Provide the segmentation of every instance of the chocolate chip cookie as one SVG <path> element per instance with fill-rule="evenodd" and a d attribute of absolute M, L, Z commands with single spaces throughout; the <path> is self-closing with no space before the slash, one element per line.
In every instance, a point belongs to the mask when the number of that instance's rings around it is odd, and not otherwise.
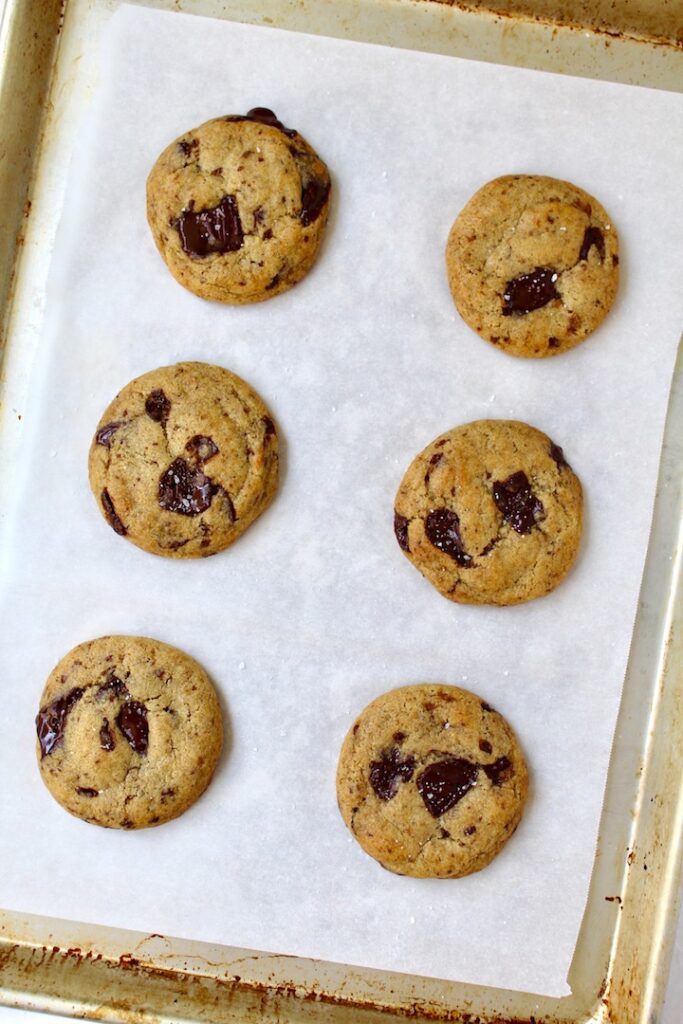
<path fill-rule="evenodd" d="M 403 687 L 383 694 L 363 710 L 344 740 L 337 769 L 337 797 L 343 819 L 364 850 L 392 872 L 417 877 L 454 878 L 480 870 L 494 858 L 518 826 L 528 792 L 528 772 L 514 733 L 503 717 L 473 693 L 448 685 L 423 684 Z"/>
<path fill-rule="evenodd" d="M 89 471 L 91 486 L 105 520 L 116 533 L 149 552 L 169 557 L 186 558 L 211 555 L 231 545 L 270 503 L 276 491 L 278 475 L 278 439 L 273 419 L 259 396 L 245 381 L 221 367 L 189 362 L 154 370 L 130 382 L 115 398 L 101 418 L 90 448 Z"/>
<path fill-rule="evenodd" d="M 455 303 L 465 322 L 488 341 L 509 354 L 526 357 L 554 356 L 575 346 L 593 332 L 607 314 L 616 296 L 619 273 L 619 251 L 617 234 L 606 211 L 592 196 L 570 183 L 540 176 L 512 175 L 496 179 L 479 190 L 462 210 L 451 229 L 446 250 L 447 275 Z"/>
<path fill-rule="evenodd" d="M 141 637 L 109 636 L 80 644 L 65 656 L 51 672 L 44 689 L 36 722 L 38 739 L 37 754 L 41 776 L 52 795 L 68 812 L 89 822 L 111 828 L 135 829 L 160 824 L 180 815 L 207 789 L 222 749 L 223 731 L 220 708 L 215 690 L 204 670 L 188 655 L 159 641 Z"/>
<path fill-rule="evenodd" d="M 394 531 L 403 553 L 444 596 L 458 603 L 509 605 L 531 600 L 552 591 L 570 571 L 578 550 L 582 527 L 582 489 L 561 448 L 540 431 L 519 421 L 483 420 L 462 425 L 439 436 L 413 460 L 401 483 L 395 500 Z"/>
<path fill-rule="evenodd" d="M 271 110 L 256 107 L 244 115 L 232 115 L 213 119 L 179 137 L 160 154 L 147 180 L 147 216 L 157 247 L 175 279 L 202 298 L 233 304 L 259 302 L 285 291 L 302 279 L 311 268 L 321 244 L 328 215 L 331 185 L 327 167 L 298 131 L 285 127 Z"/>

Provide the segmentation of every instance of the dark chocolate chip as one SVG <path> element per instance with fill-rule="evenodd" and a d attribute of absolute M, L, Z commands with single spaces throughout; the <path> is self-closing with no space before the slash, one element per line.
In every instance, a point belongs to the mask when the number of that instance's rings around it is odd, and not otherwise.
<path fill-rule="evenodd" d="M 262 238 L 265 240 L 270 240 L 273 236 L 273 234 L 272 229 L 268 228 L 263 233 Z"/>
<path fill-rule="evenodd" d="M 476 826 L 472 825 L 464 829 L 464 834 L 468 835 L 472 835 L 473 834 L 477 831 Z"/>
<path fill-rule="evenodd" d="M 170 413 L 171 403 L 162 389 L 154 389 L 148 396 L 145 403 L 145 410 L 147 414 L 151 419 L 164 425 L 167 421 L 168 417 Z"/>
<path fill-rule="evenodd" d="M 312 224 L 320 215 L 330 192 L 330 181 L 316 178 L 310 178 L 304 185 L 302 182 L 302 207 L 298 217 L 304 226 Z"/>
<path fill-rule="evenodd" d="M 182 246 L 185 252 L 192 256 L 205 257 L 213 253 L 237 252 L 243 245 L 244 236 L 235 195 L 226 195 L 217 206 L 195 213 L 188 210 L 183 211 L 177 223 Z"/>
<path fill-rule="evenodd" d="M 492 713 L 495 713 L 495 709 L 494 709 L 486 702 L 481 702 L 481 706 L 484 711 Z"/>
<path fill-rule="evenodd" d="M 123 698 L 129 697 L 129 692 L 124 682 L 120 679 L 111 671 L 110 671 L 105 682 L 99 687 L 95 694 L 95 699 L 102 699 L 104 696 L 113 694 L 118 697 Z"/>
<path fill-rule="evenodd" d="M 64 696 L 57 699 L 40 709 L 36 719 L 36 726 L 38 738 L 41 749 L 41 758 L 47 756 L 62 742 L 66 723 L 69 713 L 84 694 L 84 688 L 74 688 Z"/>
<path fill-rule="evenodd" d="M 199 468 L 190 466 L 186 460 L 177 457 L 159 479 L 158 503 L 161 508 L 167 511 L 189 516 L 199 515 L 209 508 L 217 489 L 211 480 Z"/>
<path fill-rule="evenodd" d="M 479 740 L 479 749 L 484 752 L 488 753 L 492 753 L 492 746 L 490 742 L 486 740 Z"/>
<path fill-rule="evenodd" d="M 289 138 L 294 138 L 297 134 L 296 130 L 287 128 L 282 124 L 273 111 L 267 108 L 259 107 L 250 109 L 243 119 L 254 121 L 277 128 Z"/>
<path fill-rule="evenodd" d="M 447 830 L 445 828 L 441 828 L 440 831 L 440 837 L 443 838 L 449 838 L 451 837 L 451 833 Z"/>
<path fill-rule="evenodd" d="M 431 456 L 429 463 L 432 466 L 436 466 L 442 461 L 443 457 L 443 453 L 439 452 Z"/>
<path fill-rule="evenodd" d="M 119 427 L 123 425 L 123 421 L 115 421 L 105 425 L 98 430 L 95 436 L 95 440 L 97 444 L 107 447 L 110 447 L 111 439 L 113 435 Z"/>
<path fill-rule="evenodd" d="M 504 520 L 509 523 L 518 534 L 528 534 L 542 516 L 544 511 L 541 501 L 533 494 L 529 480 L 523 470 L 512 474 L 505 481 L 494 481 L 492 491 L 494 502 L 503 515 Z"/>
<path fill-rule="evenodd" d="M 561 297 L 554 286 L 558 276 L 556 271 L 551 268 L 537 267 L 530 273 L 521 275 L 507 283 L 503 296 L 503 316 L 523 315 L 542 307 L 552 300 Z"/>
<path fill-rule="evenodd" d="M 192 454 L 198 463 L 204 463 L 208 461 L 220 452 L 212 438 L 202 435 L 195 435 L 186 443 L 185 450 Z"/>
<path fill-rule="evenodd" d="M 416 786 L 429 813 L 434 817 L 440 817 L 459 802 L 476 783 L 479 766 L 462 758 L 454 758 L 435 763 L 426 767 L 416 778 Z"/>
<path fill-rule="evenodd" d="M 550 455 L 557 465 L 558 469 L 565 467 L 570 468 L 568 463 L 564 455 L 563 450 L 560 446 L 558 446 L 551 441 L 549 452 Z"/>
<path fill-rule="evenodd" d="M 199 145 L 199 139 L 194 139 L 189 142 L 185 140 L 181 140 L 177 143 L 179 147 L 185 156 L 189 156 L 193 149 L 197 148 Z"/>
<path fill-rule="evenodd" d="M 619 264 L 619 259 L 618 255 L 614 254 L 612 257 L 612 262 L 613 266 L 618 266 Z"/>
<path fill-rule="evenodd" d="M 398 731 L 393 734 L 393 738 L 396 743 L 401 744 L 406 740 L 406 734 L 401 731 Z"/>
<path fill-rule="evenodd" d="M 271 290 L 276 287 L 279 283 L 280 279 L 279 273 L 276 273 L 270 281 L 265 287 L 265 290 Z"/>
<path fill-rule="evenodd" d="M 133 700 L 123 704 L 116 718 L 116 724 L 134 751 L 141 754 L 146 753 L 148 746 L 148 739 L 149 729 L 147 721 L 147 708 L 141 703 Z"/>
<path fill-rule="evenodd" d="M 101 493 L 100 498 L 105 515 L 112 529 L 119 535 L 124 536 L 127 534 L 127 530 L 116 512 L 114 505 L 106 487 Z"/>
<path fill-rule="evenodd" d="M 276 432 L 275 426 L 272 420 L 269 416 L 264 416 L 262 420 L 265 430 L 265 437 L 275 434 Z"/>
<path fill-rule="evenodd" d="M 415 765 L 415 758 L 411 754 L 403 758 L 397 746 L 381 752 L 380 760 L 370 762 L 370 782 L 374 791 L 379 798 L 385 801 L 392 799 L 396 795 L 401 781 L 408 782 L 412 777 Z"/>
<path fill-rule="evenodd" d="M 99 733 L 100 741 L 100 745 L 103 750 L 110 751 L 115 748 L 115 738 L 110 728 L 108 719 L 103 718 L 101 727 Z"/>
<path fill-rule="evenodd" d="M 603 233 L 599 228 L 592 226 L 585 230 L 583 239 L 579 255 L 579 261 L 587 260 L 590 249 L 594 246 L 597 250 L 601 263 L 604 259 L 605 253 L 605 245 Z"/>
<path fill-rule="evenodd" d="M 481 767 L 490 780 L 493 786 L 500 786 L 502 782 L 508 778 L 512 767 L 511 763 L 507 757 L 503 756 L 490 765 L 482 765 Z"/>
<path fill-rule="evenodd" d="M 76 792 L 84 796 L 92 798 L 99 796 L 99 791 L 95 789 L 91 788 L 83 787 L 76 787 Z"/>
<path fill-rule="evenodd" d="M 437 548 L 454 559 L 460 567 L 471 567 L 472 557 L 465 550 L 460 535 L 460 522 L 457 514 L 445 508 L 441 508 L 430 511 L 425 520 L 425 532 L 430 542 Z"/>
<path fill-rule="evenodd" d="M 548 338 L 548 348 L 556 348 L 560 346 L 560 342 L 558 338 L 552 336 Z"/>
<path fill-rule="evenodd" d="M 410 552 L 408 534 L 409 520 L 395 511 L 394 518 L 394 532 L 399 545 L 404 552 Z"/>

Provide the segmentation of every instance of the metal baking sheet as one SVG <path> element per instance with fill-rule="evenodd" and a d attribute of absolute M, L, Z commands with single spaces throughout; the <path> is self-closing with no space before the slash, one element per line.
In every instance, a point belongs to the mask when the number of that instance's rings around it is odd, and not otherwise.
<path fill-rule="evenodd" d="M 414 993 L 418 992 L 429 1001 L 430 994 L 436 1008 L 440 1007 L 440 1012 L 445 1012 L 445 1010 L 453 1011 L 457 1006 L 463 1006 L 461 999 L 468 996 L 469 988 L 464 988 L 460 990 L 460 994 L 458 994 L 458 987 L 446 986 L 440 990 L 437 982 L 430 985 L 426 983 L 413 983 L 413 989 Z M 305 975 L 305 968 L 311 966 L 304 963 L 306 962 L 298 962 L 305 966 L 299 971 L 295 971 L 293 965 L 286 964 L 289 969 L 279 975 L 279 971 L 282 966 L 282 958 L 278 957 L 263 957 L 259 963 L 275 973 L 270 975 L 271 987 L 276 990 L 282 985 L 288 986 L 288 978 L 295 977 L 299 978 L 299 982 L 293 983 L 299 992 L 306 990 L 307 983 L 310 991 L 315 991 L 314 986 L 310 982 L 310 974 Z M 370 981 L 372 990 L 375 993 L 369 1001 L 376 1001 L 381 1002 L 384 997 L 387 1001 L 387 1005 L 391 1006 L 394 996 L 399 999 L 401 991 L 405 991 L 408 983 L 403 979 L 401 981 L 392 979 L 377 975 L 371 973 Z M 154 951 L 154 941 L 150 944 L 144 942 L 141 950 L 144 954 L 141 958 L 138 954 L 140 951 L 140 947 L 134 949 L 126 948 L 120 955 L 122 964 L 128 972 L 135 974 L 136 984 L 139 980 L 138 975 L 142 976 L 144 972 L 140 970 L 141 966 L 148 963 L 154 964 L 155 955 L 158 955 Z M 93 952 L 93 946 L 91 942 L 75 943 L 71 946 L 70 956 L 80 964 L 82 956 Z M 364 973 L 347 971 L 343 976 L 347 984 L 341 987 L 349 992 L 349 984 L 353 985 L 353 979 L 361 978 Z M 496 999 L 491 1005 L 499 1015 L 505 1009 L 506 1014 L 512 1012 L 504 1008 L 504 999 L 499 998 L 500 993 L 496 993 Z M 47 977 L 51 969 L 44 966 L 46 959 L 52 965 L 57 954 L 54 952 L 51 960 L 49 956 L 43 956 L 43 963 L 44 971 L 41 967 L 41 978 Z M 249 981 L 257 982 L 258 978 L 258 971 L 257 975 L 249 977 L 249 973 L 240 975 L 240 981 L 235 983 L 239 986 L 246 984 L 245 977 Z M 318 990 L 327 996 L 340 996 L 334 985 L 332 990 L 323 987 Z M 161 954 L 160 958 L 162 963 L 168 965 L 169 961 L 173 961 L 174 952 Z M 572 985 L 575 994 L 579 989 L 579 977 L 574 971 L 574 976 L 572 979 Z M 537 1017 L 544 1009 L 543 1004 L 541 1004 L 537 1001 L 535 1005 L 537 1012 Z M 229 964 L 229 957 L 226 956 L 227 950 L 222 950 L 222 958 L 225 965 Z M 10 346 L 9 353 L 10 359 L 16 350 L 14 347 L 14 336 L 12 336 L 12 345 Z M 572 1012 L 570 1007 L 567 1005 L 561 1010 L 568 1014 Z M 117 986 L 123 975 L 120 970 L 117 974 Z M 606 908 L 613 911 L 615 916 L 619 916 L 615 913 L 617 905 Z M 319 974 L 329 977 L 329 973 L 322 969 Z M 168 940 L 164 940 L 164 949 L 168 951 Z M 127 947 L 132 945 L 132 940 L 128 937 Z M 378 993 L 380 990 L 385 993 L 381 999 Z M 27 240 L 29 245 L 31 243 L 30 232 Z M 103 955 L 104 961 L 108 962 L 108 956 Z M 33 267 L 37 267 L 37 260 L 33 262 Z M 290 993 L 288 997 L 291 1000 L 294 996 Z M 595 941 L 595 934 L 592 934 L 592 940 Z M 435 994 L 444 991 L 448 994 Z M 581 943 L 578 952 L 578 957 L 581 950 Z M 61 949 L 63 947 L 61 943 L 57 943 Z M 586 947 L 590 954 L 590 945 Z M 574 961 L 574 967 L 577 967 L 577 961 Z M 279 966 L 273 969 L 273 963 Z M 313 973 L 317 976 L 317 967 Z M 215 951 L 212 951 L 212 957 L 215 956 Z M 632 861 L 635 863 L 635 853 Z M 254 954 L 249 954 L 250 960 Z M 95 944 L 94 949 L 100 948 Z M 224 977 L 231 977 L 228 973 Z M 101 960 L 95 963 L 102 964 Z M 351 1001 L 353 998 L 353 993 L 351 993 Z M 16 934 L 21 934 L 19 929 Z M 659 624 L 659 618 L 655 621 Z M 647 865 L 651 870 L 651 864 Z M 14 963 L 14 957 L 12 957 L 12 963 Z M 526 1014 L 531 1013 L 527 1009 Z M 334 968 L 331 973 L 334 975 Z M 590 900 L 589 902 L 589 912 L 590 910 Z M 199 947 L 192 946 L 194 949 Z M 326 984 L 322 981 L 321 985 Z M 387 990 L 390 993 L 386 995 Z M 12 396 L 15 400 L 19 400 Z M 616 903 L 616 899 L 612 902 Z M 197 953 L 198 956 L 202 954 Z"/>

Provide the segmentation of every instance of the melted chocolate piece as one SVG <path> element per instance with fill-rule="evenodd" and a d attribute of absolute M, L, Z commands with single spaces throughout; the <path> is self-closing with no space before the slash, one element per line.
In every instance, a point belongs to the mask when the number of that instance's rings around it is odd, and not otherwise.
<path fill-rule="evenodd" d="M 406 738 L 406 734 L 401 731 L 398 731 L 393 734 L 394 741 L 398 744 L 402 744 Z"/>
<path fill-rule="evenodd" d="M 479 766 L 462 758 L 454 758 L 429 765 L 416 777 L 416 785 L 426 807 L 433 817 L 440 817 L 459 802 L 476 783 Z"/>
<path fill-rule="evenodd" d="M 115 739 L 109 725 L 108 719 L 103 718 L 101 727 L 99 733 L 100 741 L 100 745 L 103 750 L 110 751 L 115 748 Z"/>
<path fill-rule="evenodd" d="M 111 439 L 113 435 L 119 427 L 123 425 L 123 421 L 115 421 L 105 425 L 98 430 L 95 436 L 96 443 L 109 448 L 110 447 Z"/>
<path fill-rule="evenodd" d="M 145 403 L 145 410 L 147 414 L 151 419 L 164 425 L 167 421 L 170 413 L 171 403 L 162 389 L 155 389 L 148 396 Z"/>
<path fill-rule="evenodd" d="M 579 261 L 587 260 L 590 249 L 594 246 L 598 252 L 600 262 L 604 261 L 605 251 L 605 246 L 603 233 L 599 228 L 591 226 L 585 230 L 583 239 L 579 255 Z"/>
<path fill-rule="evenodd" d="M 523 471 L 518 471 L 503 481 L 494 481 L 492 493 L 495 504 L 501 512 L 505 521 L 509 523 L 518 534 L 528 534 L 542 516 L 544 511 L 541 501 L 534 496 L 528 479 Z"/>
<path fill-rule="evenodd" d="M 430 511 L 425 520 L 425 532 L 430 542 L 437 548 L 454 559 L 460 567 L 471 567 L 472 557 L 465 550 L 460 535 L 460 522 L 457 514 L 445 508 L 441 508 Z"/>
<path fill-rule="evenodd" d="M 217 206 L 196 213 L 189 210 L 183 211 L 177 223 L 183 249 L 190 256 L 205 257 L 213 253 L 237 252 L 243 245 L 244 236 L 235 195 L 226 195 Z"/>
<path fill-rule="evenodd" d="M 159 482 L 158 503 L 161 508 L 167 511 L 189 516 L 199 515 L 209 508 L 217 489 L 211 480 L 199 468 L 190 466 L 185 459 L 177 458 L 161 476 Z"/>
<path fill-rule="evenodd" d="M 186 444 L 185 449 L 194 456 L 197 462 L 204 463 L 208 461 L 220 452 L 215 442 L 210 437 L 202 435 L 195 435 Z"/>
<path fill-rule="evenodd" d="M 265 290 L 271 290 L 279 284 L 280 280 L 280 274 L 277 272 L 265 287 Z"/>
<path fill-rule="evenodd" d="M 74 688 L 68 693 L 40 709 L 36 719 L 36 726 L 38 738 L 41 749 L 41 759 L 50 754 L 62 742 L 67 718 L 71 710 L 84 694 L 83 688 Z"/>
<path fill-rule="evenodd" d="M 401 781 L 408 782 L 412 777 L 415 765 L 415 758 L 411 754 L 403 758 L 397 746 L 382 752 L 379 761 L 370 762 L 370 782 L 374 791 L 379 798 L 385 801 L 392 799 L 396 795 Z"/>
<path fill-rule="evenodd" d="M 548 348 L 556 348 L 560 346 L 560 340 L 556 337 L 552 336 L 548 338 Z"/>
<path fill-rule="evenodd" d="M 324 206 L 330 191 L 330 182 L 315 178 L 310 178 L 304 185 L 302 181 L 302 207 L 298 217 L 304 226 L 309 226 L 318 218 Z"/>
<path fill-rule="evenodd" d="M 273 111 L 267 108 L 257 107 L 248 111 L 246 115 L 231 115 L 225 118 L 228 121 L 255 121 L 278 129 L 291 139 L 297 135 L 297 130 L 286 128 L 279 120 Z"/>
<path fill-rule="evenodd" d="M 485 702 L 481 702 L 481 706 L 484 711 L 492 713 L 495 713 L 495 709 L 492 708 L 489 704 Z"/>
<path fill-rule="evenodd" d="M 112 529 L 118 534 L 124 537 L 127 533 L 127 529 L 119 518 L 107 489 L 105 488 L 101 493 L 100 498 L 105 515 Z"/>
<path fill-rule="evenodd" d="M 509 777 L 510 771 L 512 767 L 511 763 L 507 757 L 503 756 L 491 764 L 481 766 L 483 770 L 490 780 L 493 786 L 498 786 Z"/>
<path fill-rule="evenodd" d="M 404 552 L 410 552 L 408 534 L 409 520 L 395 511 L 394 518 L 394 532 L 399 545 Z"/>
<path fill-rule="evenodd" d="M 76 787 L 76 792 L 84 796 L 91 797 L 96 797 L 99 795 L 99 791 L 95 789 L 84 787 Z"/>
<path fill-rule="evenodd" d="M 197 148 L 199 144 L 199 139 L 195 139 L 190 142 L 181 139 L 178 143 L 179 148 L 185 156 L 189 156 L 193 149 Z"/>
<path fill-rule="evenodd" d="M 98 689 L 95 694 L 95 699 L 102 699 L 105 695 L 113 693 L 116 696 L 122 698 L 129 696 L 129 692 L 125 684 L 122 680 L 117 677 L 112 670 L 105 681 Z"/>
<path fill-rule="evenodd" d="M 564 455 L 562 448 L 551 442 L 549 452 L 550 455 L 557 465 L 558 469 L 565 467 L 569 468 L 569 465 Z"/>
<path fill-rule="evenodd" d="M 146 753 L 148 746 L 148 739 L 149 729 L 147 721 L 147 711 L 144 705 L 137 701 L 130 701 L 122 705 L 116 719 L 116 724 L 134 751 L 141 754 Z"/>
<path fill-rule="evenodd" d="M 561 297 L 554 286 L 558 276 L 556 271 L 550 268 L 536 267 L 533 272 L 521 275 L 507 283 L 503 296 L 503 316 L 523 315 L 542 307 L 552 300 Z"/>
<path fill-rule="evenodd" d="M 265 436 L 274 435 L 276 431 L 274 424 L 271 418 L 267 416 L 263 416 L 262 420 L 265 430 Z"/>
<path fill-rule="evenodd" d="M 483 739 L 479 741 L 479 749 L 482 751 L 490 754 L 492 751 L 492 747 L 490 742 Z"/>

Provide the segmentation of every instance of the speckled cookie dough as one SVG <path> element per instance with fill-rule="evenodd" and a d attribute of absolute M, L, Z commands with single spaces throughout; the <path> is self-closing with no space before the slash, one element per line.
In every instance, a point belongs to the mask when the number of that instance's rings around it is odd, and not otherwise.
<path fill-rule="evenodd" d="M 619 278 L 619 251 L 617 234 L 607 212 L 590 194 L 567 182 L 539 176 L 513 175 L 499 178 L 482 187 L 465 206 L 451 228 L 446 250 L 447 275 L 455 303 L 465 322 L 484 338 L 508 354 L 535 358 L 556 355 L 576 346 L 598 327 L 614 302 Z"/>
<path fill-rule="evenodd" d="M 59 661 L 46 682 L 36 720 L 38 764 L 42 778 L 53 797 L 72 814 L 94 824 L 112 828 L 133 829 L 161 824 L 182 814 L 202 794 L 210 782 L 222 748 L 223 734 L 221 714 L 216 692 L 204 670 L 188 655 L 156 640 L 130 636 L 108 636 L 80 644 Z"/>
<path fill-rule="evenodd" d="M 149 372 L 129 383 L 115 398 L 101 418 L 90 448 L 89 471 L 91 486 L 105 520 L 116 533 L 149 552 L 167 557 L 188 558 L 211 555 L 231 545 L 270 504 L 278 484 L 278 439 L 273 419 L 259 396 L 247 383 L 223 368 L 201 363 L 181 363 Z"/>
<path fill-rule="evenodd" d="M 298 131 L 287 128 L 267 108 L 254 108 L 245 115 L 232 115 L 213 119 L 179 137 L 162 152 L 150 173 L 147 184 L 147 216 L 156 245 L 175 279 L 199 297 L 237 305 L 265 300 L 289 289 L 304 277 L 315 261 L 328 219 L 331 184 L 327 167 Z"/>
<path fill-rule="evenodd" d="M 551 592 L 568 574 L 578 551 L 582 527 L 582 489 L 561 448 L 537 429 L 518 421 L 482 420 L 462 425 L 439 436 L 413 460 L 401 483 L 395 500 L 394 531 L 400 548 L 420 572 L 447 598 L 458 603 L 509 605 L 531 600 Z"/>
<path fill-rule="evenodd" d="M 455 878 L 480 870 L 492 860 L 514 832 L 520 820 L 528 791 L 528 775 L 525 760 L 512 730 L 503 717 L 473 693 L 448 685 L 422 684 L 400 688 L 381 695 L 362 711 L 343 742 L 337 772 L 337 795 L 342 818 L 364 850 L 386 868 L 397 873 L 417 877 Z"/>

